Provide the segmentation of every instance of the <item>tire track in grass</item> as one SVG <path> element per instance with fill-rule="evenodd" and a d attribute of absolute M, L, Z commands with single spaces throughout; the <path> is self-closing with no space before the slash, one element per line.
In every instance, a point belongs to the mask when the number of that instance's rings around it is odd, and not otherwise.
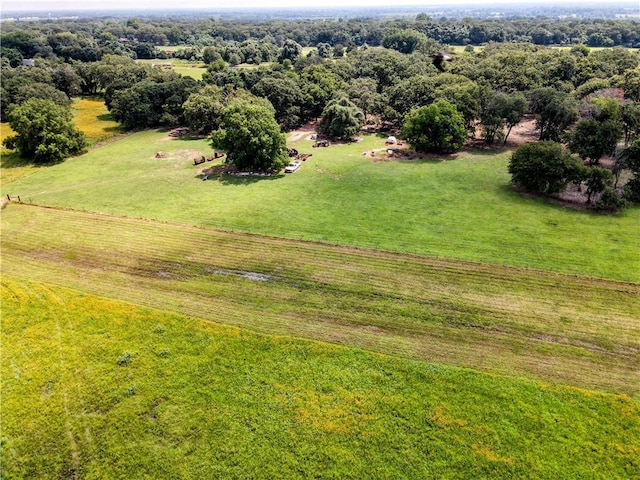
<path fill-rule="evenodd" d="M 289 335 L 320 339 L 414 358 L 571 383 L 575 385 L 637 392 L 640 366 L 640 285 L 538 271 L 287 240 L 150 221 L 35 207 L 13 205 L 3 213 L 3 270 L 9 274 L 67 286 L 151 307 L 183 313 L 268 334 Z M 251 275 L 268 281 L 250 280 Z"/>

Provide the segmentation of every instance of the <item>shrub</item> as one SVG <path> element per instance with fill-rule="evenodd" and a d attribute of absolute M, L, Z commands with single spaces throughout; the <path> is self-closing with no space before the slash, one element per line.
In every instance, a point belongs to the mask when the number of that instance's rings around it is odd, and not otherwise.
<path fill-rule="evenodd" d="M 564 189 L 568 183 L 580 181 L 585 175 L 585 169 L 579 160 L 572 156 L 558 143 L 550 141 L 542 141 L 521 146 L 513 154 L 509 166 L 509 172 L 512 176 L 512 182 L 532 193 L 547 195 L 558 193 Z"/>
<path fill-rule="evenodd" d="M 126 352 L 118 358 L 117 363 L 120 366 L 124 366 L 129 364 L 132 360 L 132 355 L 130 352 Z"/>
<path fill-rule="evenodd" d="M 453 104 L 445 100 L 440 100 L 429 106 L 413 109 L 406 117 L 402 129 L 403 135 L 413 146 L 418 151 L 439 153 L 454 152 L 460 149 L 465 143 L 467 136 L 464 119 Z"/>

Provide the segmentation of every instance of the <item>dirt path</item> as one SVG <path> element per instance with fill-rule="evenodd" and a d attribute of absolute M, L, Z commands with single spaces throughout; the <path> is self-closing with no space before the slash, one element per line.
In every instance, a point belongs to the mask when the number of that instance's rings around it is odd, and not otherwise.
<path fill-rule="evenodd" d="M 535 119 L 533 115 L 525 115 L 519 124 L 513 127 L 513 128 L 509 135 L 506 145 L 508 147 L 517 147 L 526 143 L 534 142 L 538 140 L 538 133 L 535 127 Z"/>
<path fill-rule="evenodd" d="M 287 141 L 291 142 L 295 142 L 306 138 L 316 133 L 317 122 L 313 121 L 301 126 L 297 129 L 289 132 Z"/>

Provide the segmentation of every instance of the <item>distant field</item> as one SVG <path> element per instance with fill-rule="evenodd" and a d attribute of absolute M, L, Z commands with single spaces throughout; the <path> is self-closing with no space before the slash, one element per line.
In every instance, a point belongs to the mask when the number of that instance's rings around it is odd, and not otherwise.
<path fill-rule="evenodd" d="M 150 60 L 138 60 L 138 62 L 153 65 L 171 65 L 172 69 L 171 70 L 181 75 L 191 77 L 201 81 L 202 75 L 206 70 L 206 65 L 201 62 L 190 62 L 182 60 L 170 59 L 152 59 Z"/>
<path fill-rule="evenodd" d="M 157 49 L 160 50 L 167 52 L 182 50 L 183 50 L 187 48 L 192 48 L 192 45 L 169 45 L 165 46 L 156 46 Z"/>
<path fill-rule="evenodd" d="M 2 277 L 2 374 L 3 402 L 2 477 L 39 479 L 60 478 L 355 478 L 509 478 L 534 479 L 633 478 L 639 469 L 640 403 L 627 397 L 510 379 L 448 367 L 431 365 L 287 337 L 267 337 L 171 313 L 155 311 L 42 283 L 6 278 Z"/>
<path fill-rule="evenodd" d="M 202 73 L 206 72 L 206 68 L 201 66 L 175 65 L 173 68 L 173 70 L 183 76 L 191 77 L 197 80 L 202 80 Z"/>
<path fill-rule="evenodd" d="M 154 219 L 297 239 L 313 240 L 418 254 L 528 267 L 628 281 L 640 282 L 640 241 L 636 232 L 640 219 L 640 209 L 634 207 L 615 217 L 571 210 L 536 199 L 527 198 L 511 190 L 507 168 L 509 154 L 480 151 L 461 154 L 456 158 L 404 161 L 382 161 L 362 156 L 362 152 L 383 146 L 383 139 L 369 135 L 363 142 L 320 149 L 311 148 L 312 141 L 302 140 L 291 144 L 301 151 L 313 154 L 300 171 L 290 176 L 267 179 L 226 177 L 202 182 L 198 176 L 203 166 L 194 167 L 193 158 L 213 154 L 207 140 L 169 140 L 166 133 L 149 131 L 135 134 L 12 183 L 4 192 L 19 195 L 34 203 Z M 166 152 L 165 158 L 154 158 L 158 151 Z"/>

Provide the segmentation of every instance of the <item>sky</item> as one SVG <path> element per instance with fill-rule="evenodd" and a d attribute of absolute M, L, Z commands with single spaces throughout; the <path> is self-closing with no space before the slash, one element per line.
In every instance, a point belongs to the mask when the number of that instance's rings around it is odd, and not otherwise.
<path fill-rule="evenodd" d="M 129 9 L 133 10 L 182 9 L 201 9 L 212 10 L 218 8 L 267 7 L 317 7 L 322 8 L 356 6 L 367 7 L 416 5 L 433 6 L 459 4 L 490 5 L 491 4 L 520 3 L 516 0 L 403 0 L 396 1 L 384 0 L 321 0 L 317 2 L 309 2 L 302 0 L 272 0 L 268 1 L 246 0 L 182 0 L 178 2 L 174 0 L 33 0 L 2 0 L 0 8 L 4 11 L 20 10 L 26 11 L 86 10 Z M 522 3 L 551 3 L 557 5 L 565 3 L 578 3 L 576 0 L 528 0 Z M 580 4 L 597 2 L 602 5 L 619 3 L 612 0 L 580 0 Z"/>

